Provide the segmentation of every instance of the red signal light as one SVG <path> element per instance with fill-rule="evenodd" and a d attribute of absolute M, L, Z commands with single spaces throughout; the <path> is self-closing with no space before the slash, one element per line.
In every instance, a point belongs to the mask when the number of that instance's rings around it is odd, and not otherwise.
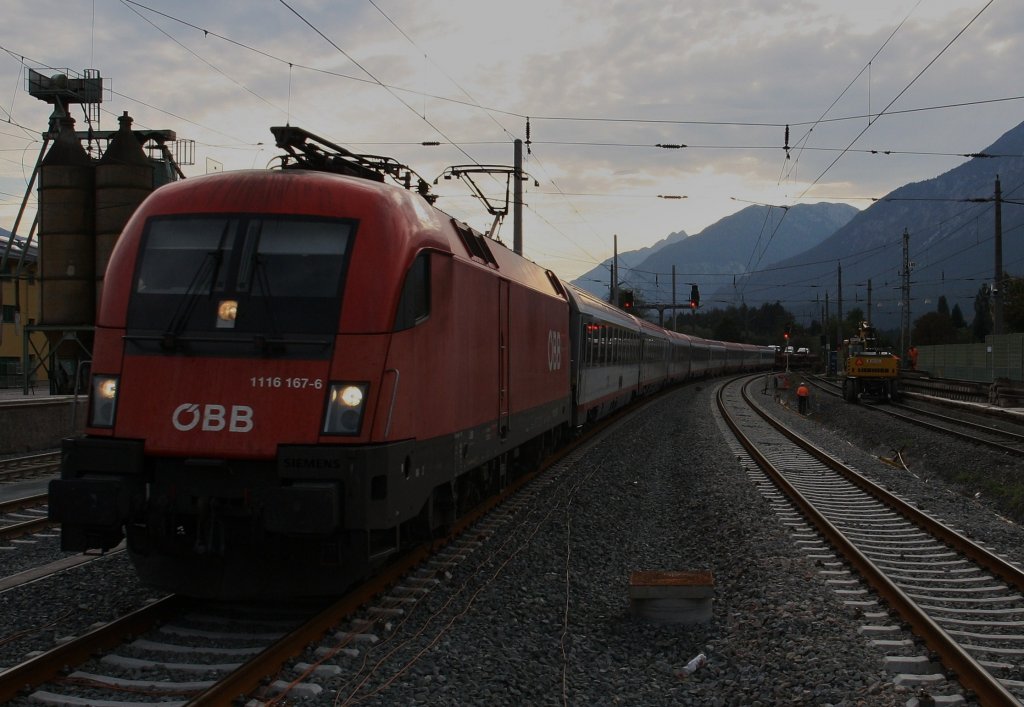
<path fill-rule="evenodd" d="M 697 304 L 696 300 L 692 299 L 690 301 L 690 307 L 693 311 L 697 308 Z"/>

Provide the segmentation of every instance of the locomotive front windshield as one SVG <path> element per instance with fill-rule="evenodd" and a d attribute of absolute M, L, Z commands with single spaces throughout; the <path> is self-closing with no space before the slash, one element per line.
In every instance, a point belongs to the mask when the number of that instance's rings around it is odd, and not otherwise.
<path fill-rule="evenodd" d="M 325 355 L 337 326 L 346 265 L 354 229 L 353 222 L 312 217 L 205 215 L 153 219 L 148 223 L 141 246 L 128 313 L 128 341 L 142 351 L 185 351 L 238 356 L 238 345 L 254 345 L 264 353 L 316 355 L 319 348 Z"/>

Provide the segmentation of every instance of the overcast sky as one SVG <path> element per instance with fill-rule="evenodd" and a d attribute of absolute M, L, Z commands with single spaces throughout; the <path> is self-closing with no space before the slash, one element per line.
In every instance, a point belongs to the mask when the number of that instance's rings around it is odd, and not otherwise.
<path fill-rule="evenodd" d="M 624 0 L 616 3 L 591 0 L 219 0 L 6 0 L 0 29 L 0 189 L 0 226 L 11 229 L 46 127 L 51 107 L 25 92 L 26 72 L 97 69 L 106 81 L 100 129 L 117 129 L 116 116 L 127 110 L 139 128 L 168 129 L 195 143 L 194 164 L 182 167 L 187 176 L 202 174 L 215 162 L 227 170 L 265 167 L 277 153 L 268 127 L 290 122 L 359 152 L 393 156 L 431 181 L 452 164 L 512 164 L 514 138 L 532 141 L 525 168 L 540 184 L 527 189 L 523 228 L 527 256 L 566 278 L 576 277 L 611 255 L 616 234 L 620 253 L 650 245 L 678 230 L 692 234 L 753 202 L 779 205 L 841 200 L 860 208 L 902 184 L 927 179 L 953 168 L 1024 119 L 1024 4 L 1017 0 Z M 438 206 L 484 231 L 492 220 L 462 181 L 440 181 Z M 485 181 L 484 188 L 504 196 L 504 182 Z M 511 246 L 510 218 L 498 235 Z"/>

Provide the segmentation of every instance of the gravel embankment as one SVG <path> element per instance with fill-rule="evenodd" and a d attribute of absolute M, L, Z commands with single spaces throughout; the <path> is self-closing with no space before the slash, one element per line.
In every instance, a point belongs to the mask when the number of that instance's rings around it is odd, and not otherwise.
<path fill-rule="evenodd" d="M 883 654 L 859 634 L 864 615 L 846 607 L 818 574 L 821 568 L 799 550 L 735 458 L 715 417 L 711 393 L 716 383 L 704 383 L 679 390 L 630 417 L 609 437 L 575 458 L 566 477 L 538 493 L 537 503 L 509 519 L 497 549 L 497 536 L 450 571 L 447 587 L 430 593 L 413 613 L 434 618 L 416 635 L 405 635 L 419 619 L 382 634 L 382 646 L 364 658 L 334 660 L 348 673 L 392 653 L 361 689 L 344 676 L 307 704 L 330 704 L 352 694 L 361 705 L 426 704 L 830 705 L 904 705 L 915 692 L 894 685 L 882 662 Z M 914 429 L 909 430 L 816 393 L 807 419 L 766 400 L 797 430 L 818 441 L 880 483 L 918 501 L 927 510 L 1019 560 L 1024 537 L 1020 527 L 1002 518 L 988 496 L 955 484 L 964 464 L 1006 475 L 1021 471 L 1022 464 Z M 111 559 L 32 587 L 0 594 L 0 666 L 156 595 L 136 584 L 124 559 Z M 628 580 L 633 570 L 711 570 L 716 581 L 712 622 L 691 626 L 652 623 L 634 618 L 629 611 Z M 678 670 L 700 652 L 709 662 L 689 677 L 680 678 Z M 911 471 L 894 469 L 874 456 L 889 456 L 899 448 Z M 463 588 L 452 597 L 447 588 Z"/>
<path fill-rule="evenodd" d="M 48 650 L 66 637 L 84 634 L 95 624 L 112 621 L 163 594 L 140 586 L 126 555 L 122 553 L 66 571 L 54 578 L 38 581 L 27 586 L 0 592 L 0 670 L 14 665 L 26 659 L 32 652 Z M 68 555 L 59 551 L 59 542 L 48 550 L 33 551 L 38 556 L 48 554 L 47 562 Z M 6 576 L 11 573 L 0 558 L 0 575 Z"/>
<path fill-rule="evenodd" d="M 379 693 L 375 677 L 353 694 L 348 678 L 328 687 L 317 703 L 333 703 L 339 690 L 362 704 L 531 704 L 766 705 L 779 704 L 904 705 L 916 695 L 914 690 L 894 685 L 882 662 L 884 654 L 859 633 L 864 613 L 846 607 L 818 574 L 821 567 L 798 550 L 727 446 L 712 413 L 711 383 L 688 387 L 638 413 L 574 463 L 572 472 L 582 483 L 560 483 L 542 500 L 551 510 L 517 531 L 523 538 L 515 555 L 486 561 L 466 560 L 450 581 L 471 583 L 475 598 L 446 609 L 455 619 L 444 632 L 432 629 L 410 640 L 399 630 L 381 653 L 408 639 L 378 671 L 383 681 L 405 664 L 409 668 Z M 840 450 L 839 455 L 913 498 L 919 494 L 925 506 L 994 545 L 1012 549 L 1021 547 L 1021 529 L 1000 519 L 979 502 L 935 480 L 935 472 L 900 473 L 870 455 L 890 441 L 877 441 L 863 454 L 843 439 L 848 427 L 861 425 L 861 411 L 826 410 L 822 399 L 807 419 L 784 407 L 777 410 L 798 429 Z M 714 572 L 716 592 L 712 622 L 697 626 L 660 625 L 632 618 L 628 604 L 628 578 L 633 570 L 706 570 Z M 955 460 L 957 443 L 930 440 L 930 464 Z M 686 679 L 676 671 L 699 653 L 707 655 L 708 664 Z M 489 581 L 475 583 L 471 576 L 488 576 Z M 870 437 L 873 422 L 865 421 L 865 434 Z M 951 447 L 944 455 L 937 445 Z"/>
<path fill-rule="evenodd" d="M 867 405 L 851 405 L 817 390 L 813 390 L 808 417 L 793 414 L 797 403 L 784 399 L 792 409 L 786 411 L 794 429 L 834 450 L 874 481 L 915 501 L 922 509 L 956 527 L 972 539 L 983 541 L 1015 561 L 1024 562 L 1024 461 L 1015 457 L 895 420 L 889 416 L 873 413 Z M 878 463 L 879 458 L 896 459 L 897 465 Z"/>

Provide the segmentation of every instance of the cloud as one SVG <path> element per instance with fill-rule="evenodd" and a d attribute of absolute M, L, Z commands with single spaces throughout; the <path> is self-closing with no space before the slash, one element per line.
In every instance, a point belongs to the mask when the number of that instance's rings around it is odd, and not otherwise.
<path fill-rule="evenodd" d="M 1019 3 L 994 3 L 947 51 L 943 49 L 986 3 L 912 0 L 809 0 L 769 3 L 752 0 L 691 0 L 685 3 L 629 2 L 451 0 L 445 3 L 288 1 L 304 20 L 280 3 L 229 3 L 153 0 L 145 4 L 169 18 L 130 2 L 96 4 L 22 0 L 5 7 L 4 55 L 0 55 L 0 94 L 15 125 L 0 126 L 0 192 L 13 196 L 23 190 L 50 108 L 24 93 L 21 54 L 26 65 L 100 69 L 110 88 L 101 127 L 116 128 L 115 116 L 128 109 L 139 126 L 171 129 L 196 143 L 196 163 L 186 174 L 202 173 L 208 156 L 231 169 L 262 167 L 274 152 L 268 127 L 288 121 L 358 150 L 394 156 L 430 179 L 451 163 L 511 163 L 513 138 L 524 139 L 529 115 L 532 143 L 526 167 L 543 185 L 528 191 L 527 253 L 569 278 L 611 254 L 613 234 L 620 235 L 620 251 L 649 245 L 677 230 L 693 233 L 743 206 L 730 196 L 765 203 L 830 200 L 854 202 L 948 170 L 965 159 L 941 154 L 870 154 L 861 150 L 956 154 L 980 150 L 1019 121 L 1019 101 L 889 115 L 867 122 L 912 83 L 891 108 L 895 111 L 1014 96 L 1024 10 Z M 490 219 L 458 183 L 441 183 L 442 205 L 476 226 L 489 227 Z M 0 195 L 0 225 L 10 227 L 18 198 Z M 664 201 L 657 194 L 686 194 L 686 200 Z M 784 150 L 786 124 L 790 124 L 790 160 Z M 658 144 L 688 144 L 680 150 L 657 149 Z M 41 23 L 39 17 L 62 17 L 63 23 Z"/>

